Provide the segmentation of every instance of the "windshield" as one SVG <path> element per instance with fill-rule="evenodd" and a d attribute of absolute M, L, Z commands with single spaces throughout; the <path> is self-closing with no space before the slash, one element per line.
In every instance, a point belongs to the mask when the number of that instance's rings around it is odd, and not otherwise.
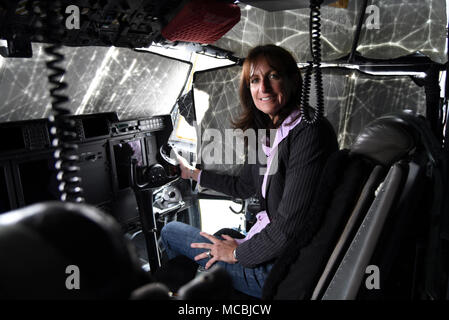
<path fill-rule="evenodd" d="M 120 120 L 161 115 L 170 113 L 185 85 L 191 68 L 191 64 L 147 52 L 138 52 L 125 48 L 107 47 L 62 47 L 61 51 L 65 56 L 65 60 L 61 65 L 67 70 L 63 79 L 69 86 L 63 93 L 69 97 L 69 102 L 64 105 L 73 114 L 85 114 L 116 111 Z M 11 58 L 7 59 L 0 57 L 0 92 L 3 102 L 0 107 L 0 122 L 27 120 L 47 117 L 50 113 L 50 100 L 48 90 L 47 71 L 45 63 L 49 59 L 44 50 L 44 44 L 33 44 L 33 58 Z"/>

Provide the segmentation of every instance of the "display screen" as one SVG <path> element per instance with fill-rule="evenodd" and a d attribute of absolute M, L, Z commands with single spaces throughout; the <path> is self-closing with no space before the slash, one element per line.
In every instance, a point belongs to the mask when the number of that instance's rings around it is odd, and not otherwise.
<path fill-rule="evenodd" d="M 17 150 L 25 148 L 25 145 L 22 133 L 22 129 L 19 127 L 10 127 L 6 128 L 0 128 L 0 151 L 8 151 Z"/>
<path fill-rule="evenodd" d="M 137 165 L 141 166 L 144 165 L 143 153 L 141 140 L 131 140 L 133 141 L 122 142 L 114 145 L 113 148 L 116 174 L 117 178 L 118 189 L 121 190 L 128 188 L 131 184 L 130 181 L 131 163 L 132 159 L 137 159 Z"/>
<path fill-rule="evenodd" d="M 95 118 L 97 117 L 93 117 L 91 118 L 83 119 L 82 122 L 83 123 L 84 135 L 86 139 L 94 137 L 102 136 L 110 134 L 109 133 L 109 125 L 106 119 L 101 117 Z"/>
<path fill-rule="evenodd" d="M 56 172 L 53 165 L 53 161 L 46 159 L 40 159 L 31 161 L 19 163 L 18 165 L 20 181 L 22 186 L 24 204 L 27 205 L 48 200 L 56 200 L 58 197 L 56 178 Z"/>

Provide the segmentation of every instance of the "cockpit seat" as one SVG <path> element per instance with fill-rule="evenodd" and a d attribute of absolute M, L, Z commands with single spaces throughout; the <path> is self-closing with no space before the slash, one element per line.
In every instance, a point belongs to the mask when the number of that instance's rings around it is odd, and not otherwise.
<path fill-rule="evenodd" d="M 56 299 L 71 300 L 75 299 L 166 300 L 174 299 L 183 300 L 225 299 L 231 296 L 232 287 L 229 276 L 225 270 L 217 267 L 181 287 L 176 298 L 172 298 L 167 287 L 163 284 L 154 281 L 153 277 L 142 269 L 134 247 L 124 236 L 120 226 L 112 217 L 89 205 L 57 202 L 44 202 L 19 209 L 0 215 L 0 299 L 41 300 Z"/>
<path fill-rule="evenodd" d="M 431 184 L 426 177 L 426 169 L 435 165 L 437 145 L 425 120 L 419 116 L 405 111 L 400 113 L 384 116 L 375 120 L 366 126 L 359 135 L 350 149 L 337 151 L 329 159 L 318 186 L 315 199 L 308 214 L 308 220 L 296 234 L 283 253 L 277 260 L 264 286 L 263 295 L 264 299 L 352 299 L 364 297 L 362 284 L 367 266 L 373 263 L 381 270 L 381 279 L 387 280 L 401 268 L 394 257 L 398 255 L 413 266 L 413 262 L 417 257 L 412 252 L 416 245 L 416 233 L 406 227 L 412 225 L 415 231 L 420 224 L 422 230 L 428 203 L 425 192 Z M 395 290 L 383 283 L 384 290 L 374 290 L 377 299 L 393 293 L 410 294 L 410 289 L 402 288 Z M 417 211 L 422 213 L 420 219 L 415 216 Z"/>
<path fill-rule="evenodd" d="M 47 202 L 29 206 L 0 215 L 0 298 L 5 299 L 127 299 L 133 290 L 150 280 L 142 270 L 133 249 L 125 239 L 119 226 L 111 217 L 88 205 L 57 202 Z"/>

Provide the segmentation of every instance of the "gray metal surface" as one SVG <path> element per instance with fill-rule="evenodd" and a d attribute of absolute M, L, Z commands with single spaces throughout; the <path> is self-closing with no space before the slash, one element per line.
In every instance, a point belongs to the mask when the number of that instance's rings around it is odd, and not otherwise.
<path fill-rule="evenodd" d="M 365 209 L 367 204 L 366 202 L 373 194 L 378 185 L 379 178 L 383 168 L 378 164 L 373 170 L 364 187 L 347 223 L 343 232 L 339 239 L 337 244 L 330 257 L 323 273 L 319 280 L 317 285 L 315 288 L 311 299 L 316 300 L 324 289 L 324 285 L 331 275 L 331 271 L 334 267 L 338 259 L 349 240 L 350 235 L 356 226 L 356 223 L 365 212 L 364 207 Z"/>
<path fill-rule="evenodd" d="M 351 244 L 346 253 L 330 284 L 324 294 L 322 300 L 350 300 L 355 299 L 360 286 L 364 277 L 366 268 L 374 251 L 385 221 L 397 195 L 403 174 L 401 167 L 395 163 L 391 168 L 376 197 Z"/>

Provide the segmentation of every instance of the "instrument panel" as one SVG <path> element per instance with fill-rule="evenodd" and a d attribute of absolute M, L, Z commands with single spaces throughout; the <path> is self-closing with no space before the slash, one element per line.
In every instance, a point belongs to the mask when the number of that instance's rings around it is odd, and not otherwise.
<path fill-rule="evenodd" d="M 115 113 L 88 114 L 69 117 L 76 122 L 77 141 L 79 161 L 75 164 L 80 167 L 79 174 L 84 197 L 87 203 L 100 207 L 105 211 L 112 214 L 122 224 L 138 220 L 138 214 L 135 197 L 130 184 L 131 161 L 135 158 L 140 166 L 150 166 L 163 162 L 158 151 L 162 145 L 166 143 L 172 130 L 171 116 L 169 115 L 123 121 L 119 121 Z M 1 142 L 0 147 L 0 213 L 41 201 L 56 200 L 58 195 L 53 155 L 54 149 L 50 145 L 51 138 L 48 119 L 40 119 L 17 122 L 0 123 Z"/>
<path fill-rule="evenodd" d="M 8 40 L 10 50 L 7 55 L 24 57 L 26 52 L 31 49 L 31 42 L 39 42 L 52 43 L 57 41 L 66 46 L 110 46 L 136 48 L 149 46 L 160 34 L 162 28 L 183 1 L 179 0 L 166 0 L 162 1 L 148 0 L 104 0 L 100 1 L 82 0 L 62 0 L 57 2 L 28 0 L 14 1 L 14 0 L 0 2 L 0 38 Z M 47 30 L 45 21 L 48 16 L 54 17 L 60 27 L 59 30 Z"/>

